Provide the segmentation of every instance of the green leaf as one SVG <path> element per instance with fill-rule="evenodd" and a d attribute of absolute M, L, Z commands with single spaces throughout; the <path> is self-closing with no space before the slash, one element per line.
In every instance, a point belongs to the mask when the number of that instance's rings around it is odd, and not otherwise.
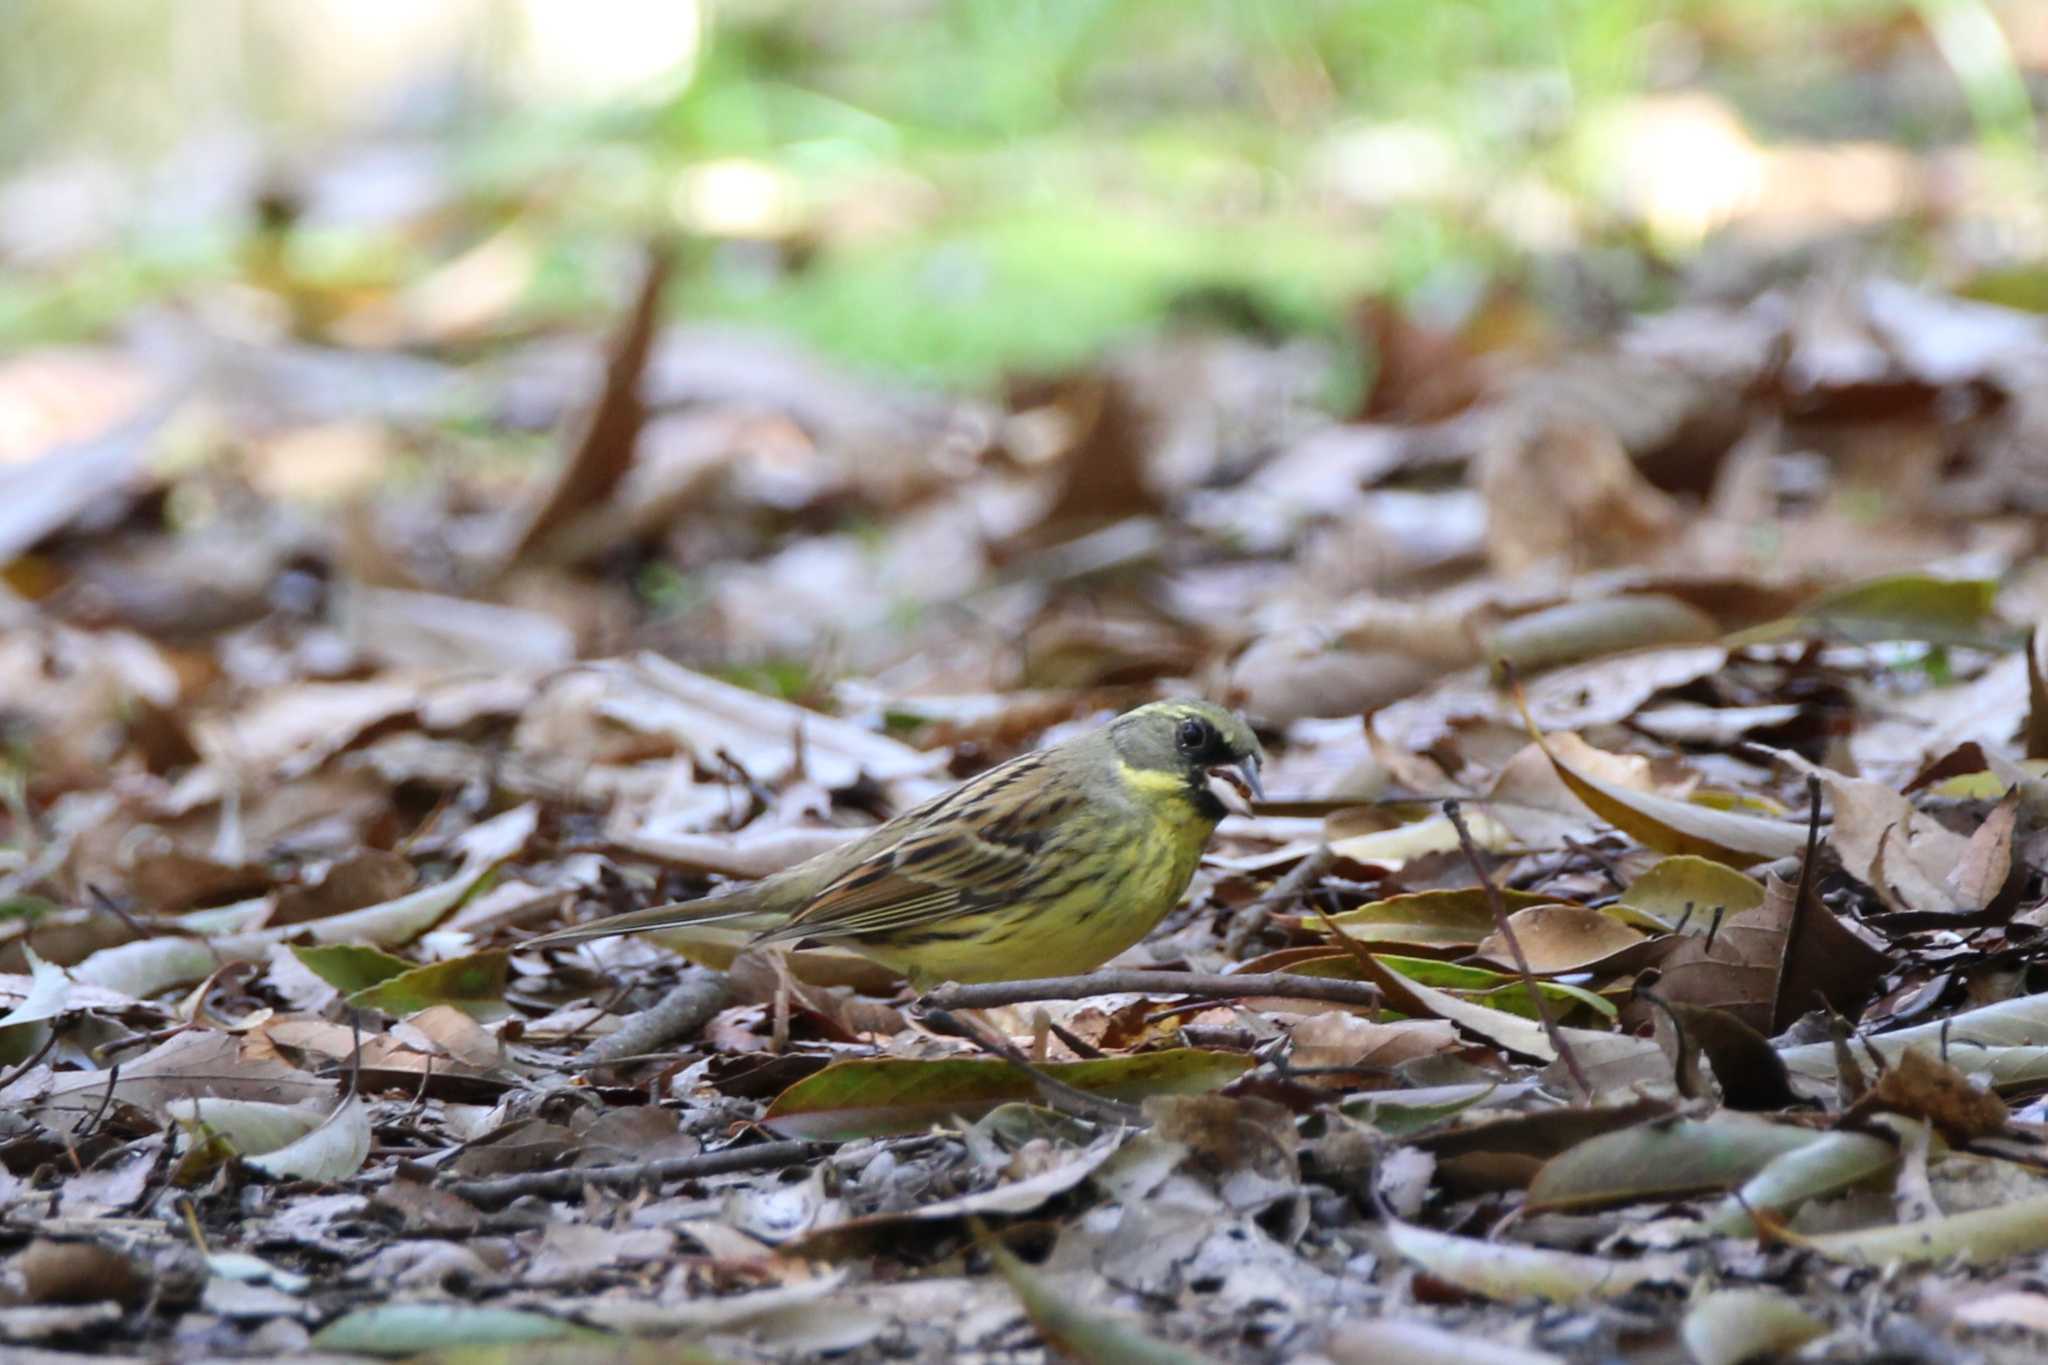
<path fill-rule="evenodd" d="M 1722 1112 L 1706 1119 L 1649 1122 L 1590 1138 L 1549 1159 L 1530 1184 L 1527 1203 L 1531 1209 L 1578 1209 L 1652 1200 L 1675 1199 L 1703 1192 L 1734 1188 L 1785 1153 L 1813 1144 L 1821 1136 L 1811 1129 Z"/>
<path fill-rule="evenodd" d="M 1729 641 L 1732 646 L 1807 636 L 1861 643 L 1904 640 L 1998 648 L 2013 642 L 1991 613 L 1998 585 L 1991 579 L 1946 579 L 1922 573 L 1907 573 L 1874 579 L 1826 593 L 1789 617 L 1747 631 Z"/>
<path fill-rule="evenodd" d="M 1703 934 L 1729 917 L 1762 904 L 1765 890 L 1760 882 L 1715 860 L 1689 855 L 1674 855 L 1660 860 L 1632 882 L 1609 911 L 1629 923 L 1648 923 L 1658 929 L 1670 931 L 1683 921 L 1689 933 Z"/>
<path fill-rule="evenodd" d="M 1992 610 L 1999 584 L 1994 579 L 1944 579 L 1925 574 L 1909 573 L 1880 578 L 1838 590 L 1805 608 L 1801 615 L 1833 635 L 1859 641 L 1909 639 L 1958 644 L 1995 643 L 1998 634 L 1992 629 Z"/>
<path fill-rule="evenodd" d="M 39 896 L 24 893 L 10 896 L 0 896 L 0 922 L 15 919 L 24 919 L 32 922 L 60 909 L 56 903 Z"/>
<path fill-rule="evenodd" d="M 609 1340 L 605 1335 L 556 1318 L 521 1310 L 447 1302 L 423 1303 L 388 1303 L 356 1311 L 328 1324 L 312 1337 L 311 1344 L 322 1351 L 390 1356 L 403 1356 L 444 1348 L 473 1347 L 557 1340 Z"/>
<path fill-rule="evenodd" d="M 449 1005 L 473 1011 L 500 1005 L 508 981 L 509 957 L 505 952 L 484 952 L 405 970 L 350 994 L 349 1004 L 400 1016 L 411 1014 L 435 1005 Z"/>
<path fill-rule="evenodd" d="M 1411 1089 L 1366 1092 L 1341 1101 L 1338 1108 L 1346 1115 L 1370 1123 L 1382 1133 L 1396 1139 L 1420 1132 L 1492 1096 L 1501 1089 L 1501 1082 L 1484 1081 Z"/>
<path fill-rule="evenodd" d="M 1538 1017 L 1519 975 L 1470 965 L 1381 953 L 1377 961 L 1412 981 L 1457 993 L 1477 1003 L 1531 1017 Z M 1617 1015 L 1617 1006 L 1595 993 L 1579 987 L 1551 981 L 1538 981 L 1538 987 L 1545 996 L 1566 1009 L 1580 1004 L 1611 1020 Z"/>
<path fill-rule="evenodd" d="M 356 993 L 413 970 L 414 964 L 402 958 L 365 946 L 349 944 L 293 947 L 293 952 L 300 962 L 323 981 L 345 993 Z"/>
<path fill-rule="evenodd" d="M 1030 1076 L 1003 1061 L 989 1059 L 883 1059 L 838 1062 L 786 1089 L 772 1104 L 762 1122 L 784 1136 L 841 1140 L 916 1131 L 955 1117 L 971 1120 L 1006 1102 L 1036 1100 L 1039 1091 Z M 1178 1049 L 1123 1057 L 1045 1065 L 1037 1069 L 1067 1085 L 1110 1100 L 1135 1101 L 1151 1095 L 1197 1093 L 1218 1088 L 1251 1069 L 1252 1059 L 1241 1054 L 1197 1049 Z"/>

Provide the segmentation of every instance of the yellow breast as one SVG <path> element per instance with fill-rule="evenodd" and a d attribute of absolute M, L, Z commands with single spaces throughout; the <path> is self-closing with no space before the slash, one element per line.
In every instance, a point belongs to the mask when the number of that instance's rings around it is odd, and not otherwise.
<path fill-rule="evenodd" d="M 1121 774 L 1138 794 L 1135 819 L 1117 822 L 1114 847 L 1086 848 L 1065 845 L 1060 854 L 1077 859 L 1076 874 L 1086 865 L 1093 874 L 1055 880 L 1044 895 L 949 923 L 945 941 L 927 936 L 913 947 L 879 942 L 864 943 L 860 950 L 907 973 L 919 985 L 1071 975 L 1090 971 L 1141 941 L 1178 902 L 1189 884 L 1213 824 L 1184 799 L 1184 784 L 1174 776 L 1124 767 Z"/>

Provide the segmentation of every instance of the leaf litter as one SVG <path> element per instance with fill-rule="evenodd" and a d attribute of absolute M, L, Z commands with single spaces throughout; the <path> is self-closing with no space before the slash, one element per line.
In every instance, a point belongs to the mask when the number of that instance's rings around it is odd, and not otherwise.
<path fill-rule="evenodd" d="M 1467 1347 L 1506 1361 L 1877 1351 L 1874 1302 L 1897 1334 L 1971 1343 L 2048 1324 L 2026 1277 L 2048 1226 L 2048 1009 L 2034 972 L 2048 907 L 2038 477 L 2040 330 L 2019 314 L 1885 281 L 1673 309 L 1585 349 L 1472 356 L 1381 298 L 1359 304 L 1384 363 L 1353 422 L 1247 384 L 1176 385 L 1169 341 L 978 399 L 891 392 L 787 347 L 664 320 L 667 250 L 643 254 L 608 350 L 580 369 L 537 347 L 489 366 L 417 297 L 393 314 L 431 360 L 289 342 L 189 376 L 110 350 L 136 398 L 46 442 L 5 481 L 0 840 L 0 1345 L 401 1356 L 461 1347 L 499 1358 L 948 1358 L 1057 1347 L 1083 1359 L 1415 1359 Z M 1272 802 L 1224 823 L 1184 908 L 1098 980 L 937 1008 L 867 961 L 811 947 L 777 958 L 710 931 L 533 951 L 527 935 L 784 868 L 998 761 L 1148 698 L 1191 690 L 1243 706 L 1268 742 Z M 546 473 L 463 465 L 444 417 L 462 389 L 491 423 L 562 432 Z M 165 431 L 203 411 L 215 449 L 167 460 Z M 398 449 L 427 453 L 426 488 L 382 477 Z M 1300 358 L 1239 346 L 1236 363 L 1279 375 Z"/>

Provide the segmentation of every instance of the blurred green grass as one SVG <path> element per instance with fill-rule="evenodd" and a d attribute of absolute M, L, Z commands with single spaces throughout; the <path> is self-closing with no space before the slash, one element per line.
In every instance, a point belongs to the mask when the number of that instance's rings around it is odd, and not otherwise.
<path fill-rule="evenodd" d="M 781 241 L 706 243 L 693 252 L 671 299 L 678 313 L 783 329 L 864 367 L 947 384 L 981 384 L 1008 370 L 1068 365 L 1163 319 L 1192 291 L 1241 290 L 1282 327 L 1329 335 L 1361 294 L 1408 295 L 1450 270 L 1486 275 L 1523 268 L 1528 253 L 1474 208 L 1510 178 L 1539 184 L 1582 216 L 1582 246 L 1638 245 L 1606 218 L 1579 134 L 1595 117 L 1643 91 L 1692 85 L 1722 91 L 1752 123 L 1925 145 L 1959 137 L 2031 148 L 2033 108 L 1981 0 L 1378 0 L 876 0 L 823 6 L 736 0 L 713 7 L 692 81 L 667 98 L 603 106 L 537 107 L 471 97 L 434 129 L 467 220 L 459 231 L 313 236 L 294 244 L 293 261 L 313 278 L 395 288 L 512 220 L 531 226 L 544 250 L 518 311 L 535 326 L 592 319 L 613 302 L 620 241 L 671 228 L 677 182 L 707 162 L 742 159 L 793 185 L 804 220 Z M 0 170 L 77 145 L 118 143 L 124 117 L 168 138 L 162 58 L 178 41 L 161 10 L 129 0 L 13 0 L 19 42 L 0 45 Z M 50 274 L 0 274 L 0 345 L 92 337 L 142 302 L 245 270 L 247 244 L 233 231 L 129 234 L 93 259 Z M 1419 129 L 1449 160 L 1449 192 L 1333 195 L 1328 162 L 1348 130 Z M 1950 88 L 1907 109 L 1871 95 L 1865 64 L 1901 28 L 1926 29 L 1951 69 Z M 305 110 L 284 113 L 274 72 L 241 93 L 282 145 L 378 136 L 354 116 L 309 132 Z M 887 190 L 892 175 L 906 199 L 897 221 L 868 232 L 837 232 L 835 219 Z"/>

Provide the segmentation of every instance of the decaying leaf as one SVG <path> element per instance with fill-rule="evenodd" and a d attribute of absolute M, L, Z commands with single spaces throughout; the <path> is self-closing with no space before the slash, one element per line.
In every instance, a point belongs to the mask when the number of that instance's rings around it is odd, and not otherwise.
<path fill-rule="evenodd" d="M 841 1138 L 917 1130 L 952 1119 L 971 1120 L 1001 1103 L 1037 1098 L 1038 1089 L 1031 1075 L 998 1060 L 880 1060 L 839 1062 L 783 1092 L 769 1108 L 763 1122 L 786 1136 Z M 1120 1058 L 1045 1065 L 1043 1072 L 1064 1085 L 1109 1099 L 1132 1102 L 1152 1094 L 1191 1093 L 1218 1087 L 1249 1069 L 1249 1059 L 1233 1054 L 1188 1048 Z"/>

